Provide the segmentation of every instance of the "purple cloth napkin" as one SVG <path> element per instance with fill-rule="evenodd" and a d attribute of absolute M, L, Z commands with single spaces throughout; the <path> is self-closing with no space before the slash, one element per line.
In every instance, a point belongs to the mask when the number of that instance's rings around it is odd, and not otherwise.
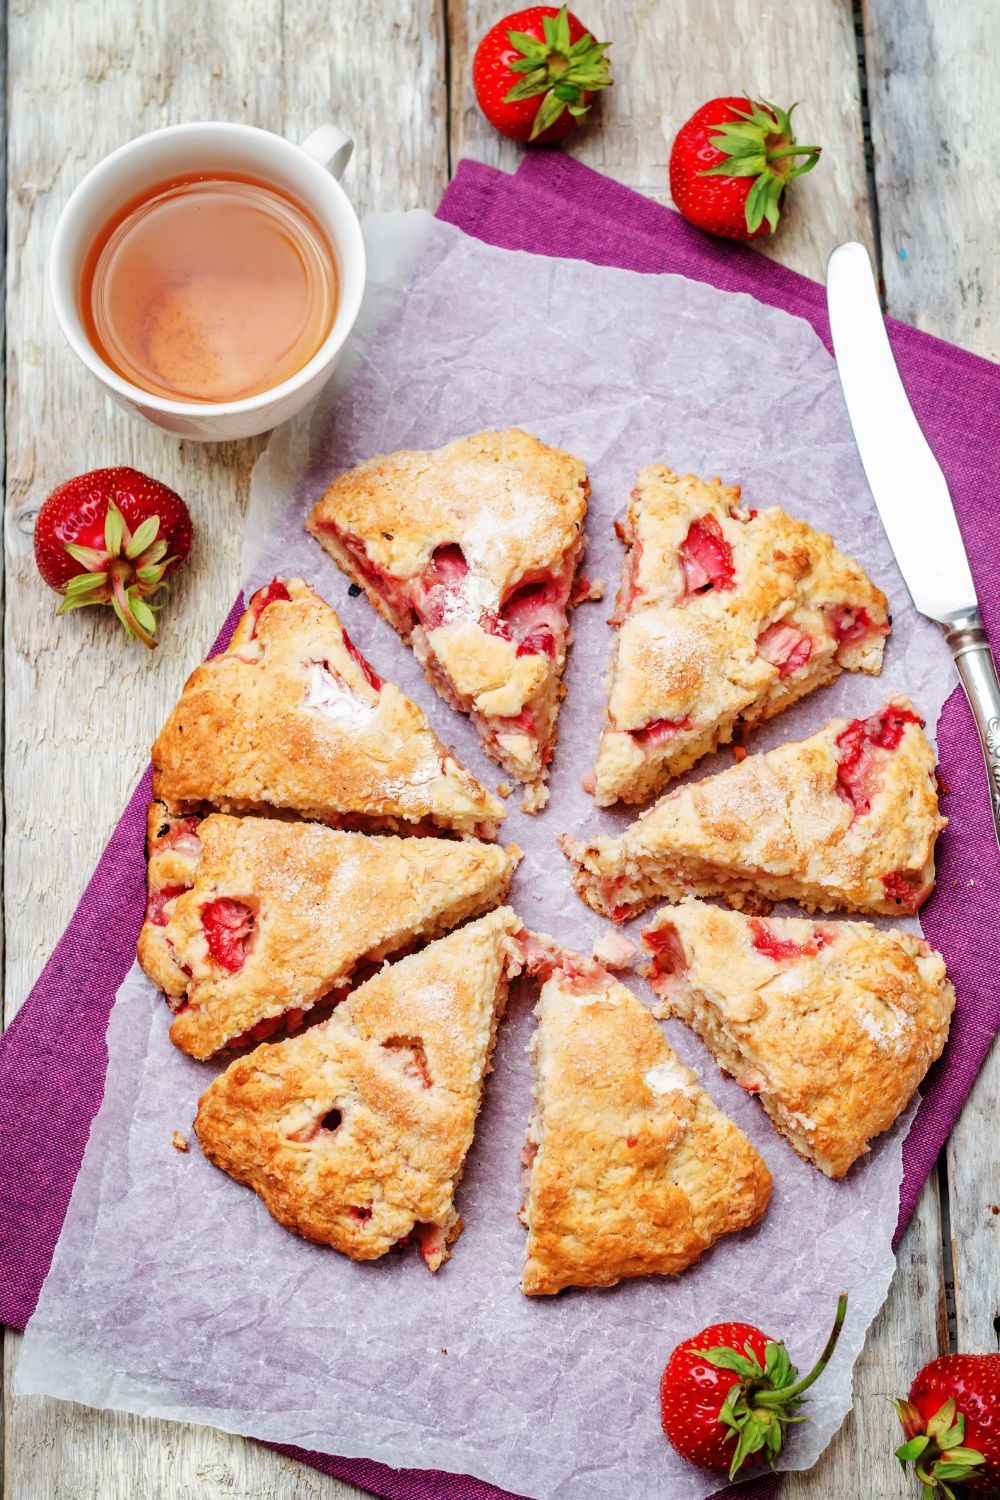
<path fill-rule="evenodd" d="M 72 919 L 27 1001 L 0 1041 L 0 1321 L 23 1328 L 35 1305 L 52 1256 L 94 1115 L 101 1102 L 107 1059 L 105 1033 L 114 995 L 131 963 L 145 898 L 141 850 L 149 788 L 147 775 L 131 799 Z M 439 208 L 439 217 L 494 245 L 653 272 L 674 272 L 767 302 L 809 320 L 829 346 L 823 293 L 819 285 L 742 247 L 711 240 L 686 225 L 679 216 L 556 152 L 532 152 L 513 178 L 471 161 L 462 163 Z M 899 1235 L 1000 1024 L 1000 1002 L 989 961 L 1000 934 L 1000 874 L 978 742 L 965 700 L 957 689 L 946 705 L 938 728 L 942 772 L 956 820 L 939 844 L 939 884 L 922 917 L 929 939 L 944 952 L 960 998 L 947 1053 L 925 1082 L 923 1103 L 905 1146 Z M 916 330 L 892 322 L 892 344 L 918 418 L 948 477 L 979 586 L 986 626 L 1000 639 L 1000 582 L 994 577 L 991 539 L 1000 484 L 1000 453 L 995 442 L 1000 406 L 1000 369 Z M 371 1461 L 339 1459 L 282 1446 L 279 1451 L 392 1500 L 502 1500 L 507 1493 L 468 1477 L 418 1470 L 396 1471 Z M 739 1500 L 772 1500 L 777 1482 L 766 1476 L 725 1492 Z M 226 646 L 242 605 L 236 602 L 211 653 Z"/>

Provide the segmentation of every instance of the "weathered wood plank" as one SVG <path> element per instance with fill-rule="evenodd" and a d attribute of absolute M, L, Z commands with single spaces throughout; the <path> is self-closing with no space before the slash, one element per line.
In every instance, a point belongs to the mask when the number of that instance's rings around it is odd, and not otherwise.
<path fill-rule="evenodd" d="M 871 115 L 887 303 L 894 315 L 992 359 L 1000 359 L 1000 318 L 993 251 L 996 177 L 989 131 L 982 130 L 982 112 L 993 83 L 992 57 L 1000 6 L 957 0 L 945 9 L 925 0 L 900 8 L 889 0 L 867 0 L 865 29 Z M 973 1351 L 995 1350 L 999 1344 L 1000 1166 L 994 1149 L 996 1105 L 1000 1092 L 1000 1051 L 994 1047 L 953 1132 L 947 1150 L 958 1348 Z"/>
<path fill-rule="evenodd" d="M 443 19 L 437 0 L 299 0 L 293 8 L 277 0 L 214 0 L 149 7 L 108 0 L 68 8 L 57 0 L 15 1 L 10 10 L 10 149 L 8 323 L 12 358 L 7 393 L 9 473 L 7 544 L 7 830 L 4 886 L 17 919 L 10 931 L 5 997 L 8 1019 L 22 1000 L 69 915 L 143 764 L 153 735 L 184 679 L 213 637 L 236 589 L 249 472 L 262 442 L 206 447 L 176 443 L 135 423 L 100 396 L 65 348 L 47 301 L 43 263 L 59 208 L 87 168 L 128 137 L 164 124 L 203 118 L 244 120 L 300 138 L 331 117 L 359 136 L 359 149 L 344 182 L 362 210 L 434 205 L 447 179 Z M 342 1500 L 360 1493 L 253 1445 L 204 1429 L 157 1425 L 12 1395 L 10 1384 L 20 1340 L 10 1335 L 6 1353 L 6 1495 L 168 1499 L 180 1494 Z M 121 639 L 112 621 L 77 614 L 58 622 L 32 562 L 31 533 L 37 506 L 55 483 L 88 467 L 129 462 L 176 487 L 190 503 L 198 534 L 195 553 L 177 583 L 155 655 Z"/>
<path fill-rule="evenodd" d="M 670 203 L 667 165 L 671 143 L 679 125 L 706 99 L 752 90 L 783 105 L 802 99 L 797 118 L 798 137 L 822 144 L 825 156 L 815 170 L 796 184 L 795 205 L 774 242 L 762 245 L 765 253 L 811 276 L 821 276 L 830 247 L 848 237 L 872 244 L 851 5 L 844 0 L 777 7 L 739 0 L 708 4 L 703 0 L 629 0 L 589 0 L 575 10 L 598 37 L 614 39 L 610 54 L 615 83 L 596 108 L 594 123 L 566 148 L 589 165 L 662 202 Z M 522 149 L 496 134 L 476 106 L 471 83 L 471 60 L 479 39 L 503 12 L 490 0 L 448 0 L 452 71 L 452 159 L 467 155 L 513 171 Z"/>
<path fill-rule="evenodd" d="M 947 6 L 916 0 L 902 6 L 894 0 L 865 0 L 865 31 L 869 93 L 887 302 L 895 316 L 993 359 L 1000 359 L 1000 312 L 997 307 L 995 258 L 996 176 L 992 132 L 982 124 L 995 83 L 995 56 L 1000 7 L 996 0 L 955 0 Z"/>

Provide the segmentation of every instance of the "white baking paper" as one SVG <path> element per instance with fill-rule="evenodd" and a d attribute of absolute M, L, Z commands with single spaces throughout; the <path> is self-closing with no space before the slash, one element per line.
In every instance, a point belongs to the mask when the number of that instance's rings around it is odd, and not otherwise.
<path fill-rule="evenodd" d="M 459 1200 L 466 1226 L 451 1262 L 432 1278 L 415 1253 L 361 1266 L 283 1231 L 254 1196 L 206 1163 L 192 1134 L 189 1155 L 171 1148 L 173 1130 L 189 1134 L 198 1095 L 215 1070 L 181 1056 L 167 1041 L 167 1011 L 137 969 L 121 988 L 111 1020 L 107 1085 L 52 1268 L 27 1334 L 17 1388 L 158 1417 L 189 1420 L 325 1452 L 466 1473 L 539 1500 L 696 1500 L 718 1483 L 678 1458 L 660 1433 L 656 1382 L 672 1346 L 707 1323 L 736 1316 L 783 1337 L 803 1369 L 823 1344 L 839 1290 L 850 1291 L 849 1317 L 837 1353 L 780 1465 L 811 1466 L 849 1409 L 851 1368 L 889 1283 L 906 1117 L 838 1184 L 805 1165 L 679 1022 L 665 1023 L 668 1039 L 763 1154 L 775 1178 L 772 1205 L 756 1230 L 723 1240 L 684 1276 L 531 1300 L 519 1294 L 521 1169 L 518 1158 L 530 1103 L 531 986 L 516 988 Z M 299 572 L 336 606 L 361 649 L 425 708 L 438 731 L 485 782 L 499 780 L 469 724 L 434 696 L 406 649 L 302 529 L 303 516 L 335 473 L 376 452 L 439 444 L 470 431 L 516 424 L 585 458 L 592 480 L 587 571 L 614 591 L 622 554 L 611 529 L 640 465 L 657 462 L 741 482 L 750 505 L 776 502 L 831 531 L 890 594 L 895 623 L 881 680 L 846 675 L 754 735 L 751 750 L 805 734 L 836 713 L 866 714 L 893 690 L 909 691 L 933 726 L 952 683 L 949 655 L 938 632 L 914 613 L 881 531 L 854 447 L 833 363 L 805 321 L 698 283 L 494 250 L 419 212 L 370 219 L 371 293 L 350 355 L 318 404 L 275 436 L 255 472 L 246 551 L 247 586 Z M 622 816 L 596 812 L 579 783 L 592 762 L 604 704 L 601 678 L 610 638 L 607 602 L 578 609 L 549 808 L 531 820 L 510 799 L 505 833 L 526 851 L 512 897 L 525 921 L 584 951 L 607 926 L 572 894 L 557 834 L 619 826 Z M 695 774 L 732 763 L 725 752 Z"/>

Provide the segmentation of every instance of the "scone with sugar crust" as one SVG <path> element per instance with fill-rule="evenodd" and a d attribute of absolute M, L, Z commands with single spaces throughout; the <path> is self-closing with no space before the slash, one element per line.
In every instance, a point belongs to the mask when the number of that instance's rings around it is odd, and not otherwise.
<path fill-rule="evenodd" d="M 520 851 L 477 841 L 367 835 L 298 822 L 212 814 L 191 835 L 200 845 L 189 889 L 173 897 L 165 926 L 146 922 L 139 941 L 139 959 L 176 1005 L 169 1036 L 180 1049 L 197 1058 L 262 1040 L 278 1030 L 294 1031 L 313 1006 L 335 1003 L 357 977 L 360 964 L 380 963 L 386 956 L 428 939 L 505 901 Z"/>
<path fill-rule="evenodd" d="M 501 803 L 481 786 L 440 741 L 421 710 L 393 684 L 382 679 L 354 647 L 334 610 L 299 579 L 275 580 L 254 595 L 226 651 L 195 669 L 153 748 L 153 794 L 178 812 L 211 809 L 233 813 L 287 811 L 334 826 L 399 833 L 453 831 L 467 836 L 492 837 L 505 814 Z"/>
<path fill-rule="evenodd" d="M 556 738 L 563 672 L 570 635 L 567 613 L 587 584 L 574 591 L 574 576 L 584 546 L 583 523 L 590 486 L 581 460 L 516 429 L 471 435 L 432 451 L 406 451 L 370 459 L 337 478 L 314 508 L 306 527 L 412 647 L 431 684 L 451 705 L 472 716 L 488 754 L 526 786 L 524 809 L 535 812 L 547 801 L 546 777 Z"/>
<path fill-rule="evenodd" d="M 695 1261 L 722 1235 L 749 1227 L 761 1217 L 769 1201 L 772 1180 L 766 1166 L 744 1135 L 717 1107 L 669 1047 L 647 1008 L 634 994 L 594 964 L 564 955 L 544 984 L 537 1007 L 538 1028 L 532 1044 L 537 1094 L 523 1159 L 528 1163 L 522 1219 L 528 1233 L 521 1287 L 526 1295 L 554 1294 L 567 1287 L 605 1287 L 629 1277 L 677 1274 Z"/>
<path fill-rule="evenodd" d="M 201 1097 L 195 1127 L 203 1152 L 220 1168 L 257 1191 L 271 1215 L 285 1227 L 361 1261 L 373 1260 L 413 1239 L 433 1272 L 447 1259 L 463 1225 L 453 1201 L 474 1131 L 499 1023 L 506 1005 L 508 981 L 521 968 L 520 919 L 510 908 L 501 908 L 387 967 L 356 989 L 326 1021 L 291 1040 L 262 1046 L 233 1064 Z"/>
<path fill-rule="evenodd" d="M 758 1098 L 774 1124 L 797 1152 L 831 1178 L 839 1179 L 906 1107 L 931 1064 L 942 1054 L 956 1000 L 942 957 L 921 938 L 905 932 L 881 930 L 865 922 L 750 918 L 691 899 L 660 912 L 642 937 L 651 958 L 650 980 L 661 1001 L 660 1013 L 678 1017 L 696 1031 L 721 1067 Z"/>
<path fill-rule="evenodd" d="M 776 507 L 758 511 L 741 506 L 739 487 L 677 474 L 663 464 L 642 469 L 617 531 L 628 546 L 613 622 L 617 627 L 610 670 L 607 712 L 591 786 L 598 805 L 643 802 L 710 752 L 848 670 L 878 674 L 889 625 L 886 599 L 858 564 L 838 550 L 830 536 Z"/>
<path fill-rule="evenodd" d="M 722 896 L 734 907 L 766 911 L 776 901 L 791 900 L 815 911 L 844 910 L 891 915 L 914 913 L 934 888 L 934 842 L 947 821 L 939 814 L 934 751 L 909 700 L 897 696 L 866 720 L 834 719 L 805 741 L 788 743 L 663 796 L 619 836 L 580 840 L 564 834 L 560 844 L 574 866 L 573 883 L 585 902 L 616 922 L 627 921 L 658 899 L 679 900 L 685 895 Z"/>

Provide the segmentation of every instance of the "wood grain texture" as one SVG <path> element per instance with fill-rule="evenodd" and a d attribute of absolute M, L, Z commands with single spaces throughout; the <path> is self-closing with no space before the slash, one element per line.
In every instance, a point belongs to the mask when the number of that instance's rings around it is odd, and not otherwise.
<path fill-rule="evenodd" d="M 148 755 L 148 746 L 188 673 L 212 640 L 238 587 L 242 528 L 250 471 L 263 441 L 214 446 L 179 444 L 137 423 L 102 397 L 65 347 L 48 303 L 43 264 L 59 209 L 83 172 L 126 139 L 162 124 L 216 117 L 256 124 L 300 139 L 329 117 L 358 134 L 358 152 L 343 181 L 362 211 L 436 203 L 447 179 L 443 16 L 436 0 L 276 0 L 131 3 L 97 0 L 73 7 L 54 0 L 11 5 L 9 117 L 16 123 L 9 159 L 7 311 L 11 358 L 7 394 L 9 474 L 6 544 L 9 607 L 4 621 L 7 662 L 5 889 L 19 916 L 9 936 L 5 992 L 8 1019 L 24 998 L 67 919 Z M 175 1495 L 346 1498 L 356 1491 L 251 1444 L 204 1429 L 165 1426 L 11 1395 L 10 1381 L 20 1341 L 9 1335 L 6 1349 L 5 1496 L 167 1500 Z M 128 462 L 176 487 L 189 503 L 198 533 L 192 560 L 179 577 L 155 654 L 125 640 L 113 621 L 84 611 L 57 621 L 54 600 L 36 576 L 31 531 L 38 506 L 56 482 L 93 466 Z M 372 67 L 371 39 L 377 31 L 384 48 L 379 68 Z"/>
<path fill-rule="evenodd" d="M 814 171 L 795 183 L 795 200 L 776 239 L 761 246 L 763 252 L 811 276 L 821 276 L 831 246 L 852 237 L 871 245 L 872 237 L 864 160 L 855 44 L 850 0 L 812 0 L 789 6 L 762 6 L 752 0 L 589 0 L 577 12 L 599 38 L 613 38 L 610 58 L 615 83 L 594 108 L 594 122 L 565 148 L 592 167 L 663 203 L 670 203 L 667 160 L 676 129 L 708 98 L 751 90 L 784 105 L 803 100 L 796 117 L 798 138 L 823 145 L 824 157 Z M 471 84 L 472 57 L 478 40 L 502 13 L 493 0 L 448 0 L 452 68 L 452 160 L 468 155 L 510 171 L 515 168 L 522 148 L 498 136 L 477 108 Z"/>
<path fill-rule="evenodd" d="M 944 6 L 933 0 L 866 0 L 864 11 L 870 109 L 887 302 L 895 316 L 995 360 L 1000 359 L 1000 316 L 995 251 L 997 216 L 997 174 L 993 133 L 987 124 L 995 86 L 1000 0 L 955 0 Z"/>
<path fill-rule="evenodd" d="M 959 0 L 945 8 L 920 0 L 901 8 L 891 0 L 867 0 L 865 15 L 866 53 L 887 307 L 896 316 L 990 358 L 1000 359 L 1000 307 L 994 249 L 998 181 L 991 136 L 981 125 L 994 82 L 1000 0 Z M 947 1154 L 958 1348 L 985 1353 L 1000 1348 L 1000 1165 L 995 1148 L 997 1102 L 1000 1097 L 1000 1050 L 995 1046 L 950 1137 Z"/>

